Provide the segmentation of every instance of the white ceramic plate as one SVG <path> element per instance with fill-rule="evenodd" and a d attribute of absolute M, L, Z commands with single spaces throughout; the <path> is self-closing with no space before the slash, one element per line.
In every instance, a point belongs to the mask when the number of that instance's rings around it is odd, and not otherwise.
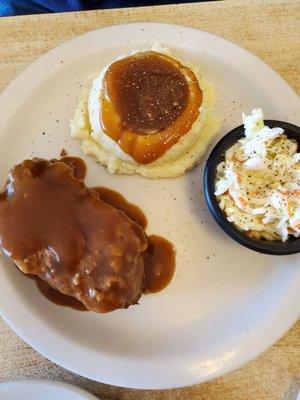
<path fill-rule="evenodd" d="M 26 399 L 35 400 L 97 400 L 97 398 L 83 390 L 75 386 L 60 382 L 56 382 L 48 380 L 37 380 L 27 379 L 25 380 L 6 382 L 0 384 L 0 400 L 22 400 Z"/>
<path fill-rule="evenodd" d="M 104 315 L 84 313 L 54 305 L 40 294 L 32 281 L 21 276 L 7 258 L 1 257 L 0 280 L 0 310 L 3 317 L 23 339 L 45 356 L 66 368 L 86 377 L 111 384 L 137 388 L 168 388 L 194 384 L 222 375 L 238 367 L 256 356 L 277 340 L 297 319 L 299 307 L 299 255 L 280 257 L 261 255 L 240 246 L 221 231 L 207 211 L 202 196 L 202 175 L 204 162 L 192 172 L 178 179 L 150 180 L 137 176 L 112 176 L 102 167 L 87 157 L 88 167 L 87 184 L 105 186 L 119 190 L 131 201 L 142 207 L 149 219 L 148 233 L 161 234 L 173 242 L 177 251 L 177 265 L 175 277 L 166 290 L 154 295 L 143 296 L 138 306 Z M 69 122 L 77 103 L 81 85 L 117 56 L 158 43 L 170 47 L 174 53 L 199 64 L 204 74 L 215 86 L 218 92 L 219 100 L 216 110 L 223 120 L 221 135 L 240 124 L 242 110 L 249 112 L 253 107 L 262 106 L 268 119 L 278 119 L 299 124 L 299 101 L 296 95 L 280 77 L 259 59 L 241 48 L 223 39 L 207 33 L 179 26 L 156 24 L 133 24 L 110 27 L 90 32 L 74 39 L 54 49 L 33 63 L 10 84 L 0 97 L 0 145 L 1 159 L 0 182 L 4 184 L 9 168 L 27 157 L 37 156 L 51 158 L 58 156 L 63 147 L 74 155 L 81 154 L 78 142 L 69 137 Z"/>

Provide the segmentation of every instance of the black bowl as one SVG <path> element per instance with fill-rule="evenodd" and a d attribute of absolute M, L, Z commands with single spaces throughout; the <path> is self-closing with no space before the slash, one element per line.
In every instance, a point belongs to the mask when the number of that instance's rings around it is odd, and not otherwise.
<path fill-rule="evenodd" d="M 231 131 L 220 140 L 211 152 L 206 165 L 204 173 L 204 195 L 209 209 L 215 220 L 224 231 L 235 240 L 246 247 L 261 253 L 276 255 L 285 255 L 299 253 L 300 251 L 300 238 L 291 238 L 286 242 L 261 240 L 248 237 L 232 223 L 227 220 L 226 216 L 219 206 L 216 196 L 214 195 L 215 187 L 217 165 L 221 162 L 227 149 L 231 147 L 235 142 L 244 136 L 244 126 L 242 125 Z M 293 139 L 300 143 L 300 128 L 292 124 L 284 122 L 272 120 L 266 120 L 264 125 L 271 127 L 281 127 L 285 132 L 288 137 Z"/>

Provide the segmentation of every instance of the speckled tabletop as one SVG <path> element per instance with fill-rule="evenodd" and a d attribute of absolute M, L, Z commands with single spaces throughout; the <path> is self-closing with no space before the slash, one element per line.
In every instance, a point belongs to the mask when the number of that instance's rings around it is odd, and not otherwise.
<path fill-rule="evenodd" d="M 169 22 L 193 27 L 212 32 L 235 42 L 259 56 L 275 70 L 299 93 L 300 89 L 300 1 L 273 1 L 229 0 L 225 1 L 144 8 L 135 8 L 48 15 L 41 15 L 5 18 L 0 20 L 0 89 L 4 88 L 8 82 L 36 58 L 49 49 L 74 36 L 99 27 L 115 24 L 142 21 Z M 181 389 L 158 391 L 144 391 L 125 389 L 94 382 L 71 373 L 45 359 L 15 335 L 2 319 L 0 321 L 0 381 L 29 377 L 54 379 L 72 383 L 82 387 L 104 400 L 135 400 L 139 399 L 150 400 L 162 399 L 199 400 L 295 400 L 300 386 L 300 323 L 296 324 L 281 340 L 259 357 L 242 368 L 222 378 L 203 384 Z"/>

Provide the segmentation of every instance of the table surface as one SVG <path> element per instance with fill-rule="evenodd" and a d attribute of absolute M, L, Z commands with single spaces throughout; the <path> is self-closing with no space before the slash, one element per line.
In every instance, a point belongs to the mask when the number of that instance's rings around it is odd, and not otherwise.
<path fill-rule="evenodd" d="M 299 93 L 300 89 L 300 76 L 299 72 L 300 58 L 300 0 L 281 1 L 277 0 L 263 1 L 227 0 L 229 1 L 212 2 L 142 8 L 132 8 L 71 13 L 4 18 L 0 19 L 0 91 L 25 67 L 36 58 L 53 47 L 75 36 L 96 28 L 116 24 L 142 21 L 169 22 L 194 27 L 220 35 L 240 45 L 260 57 L 276 71 Z M 4 381 L 28 377 L 56 379 L 72 383 L 88 390 L 104 400 L 170 399 L 191 400 L 295 400 L 300 386 L 300 322 L 293 327 L 281 340 L 259 357 L 242 368 L 222 378 L 203 384 L 181 389 L 158 391 L 142 391 L 119 388 L 91 381 L 69 372 L 45 359 L 16 336 L 3 320 L 0 320 L 0 381 Z"/>

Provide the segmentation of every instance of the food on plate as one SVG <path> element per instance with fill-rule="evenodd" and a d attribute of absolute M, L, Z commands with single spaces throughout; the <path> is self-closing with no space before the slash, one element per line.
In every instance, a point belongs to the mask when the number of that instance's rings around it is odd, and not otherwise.
<path fill-rule="evenodd" d="M 78 107 L 71 122 L 71 135 L 81 140 L 83 153 L 93 156 L 112 173 L 127 174 L 140 174 L 149 178 L 177 177 L 194 166 L 205 151 L 211 139 L 218 130 L 218 122 L 211 114 L 215 101 L 215 94 L 213 86 L 203 79 L 196 66 L 186 64 L 171 56 L 169 50 L 158 47 L 148 51 L 138 52 L 118 59 L 105 67 L 93 81 L 90 88 L 85 88 L 81 94 Z"/>
<path fill-rule="evenodd" d="M 294 139 L 289 139 L 282 128 L 270 128 L 264 125 L 262 109 L 254 109 L 251 114 L 247 116 L 243 114 L 243 119 L 245 131 L 245 136 L 227 150 L 224 159 L 217 167 L 217 179 L 215 185 L 215 192 L 220 206 L 227 216 L 228 220 L 249 236 L 258 239 L 287 241 L 291 237 L 299 237 L 300 233 L 300 154 L 298 150 L 298 144 Z"/>
<path fill-rule="evenodd" d="M 165 279 L 163 275 L 165 270 L 169 270 L 169 282 L 173 276 L 175 253 L 166 246 L 170 243 L 162 238 L 154 249 L 147 244 L 152 242 L 151 235 L 148 239 L 141 224 L 145 221 L 127 202 L 122 205 L 119 197 L 119 209 L 100 199 L 104 196 L 109 200 L 108 194 L 96 188 L 90 189 L 86 187 L 83 180 L 86 172 L 85 164 L 81 159 L 73 157 L 63 157 L 62 159 L 49 161 L 42 159 L 25 160 L 10 171 L 4 192 L 0 194 L 0 244 L 4 253 L 12 259 L 23 273 L 36 275 L 53 288 L 82 302 L 87 309 L 98 312 L 107 312 L 137 303 L 143 291 L 152 291 L 147 286 L 147 274 L 151 274 L 153 270 L 157 271 L 157 280 Z M 158 252 L 163 252 L 162 257 L 168 261 L 165 265 L 156 256 Z M 124 212 L 133 216 L 137 215 L 138 224 Z"/>

